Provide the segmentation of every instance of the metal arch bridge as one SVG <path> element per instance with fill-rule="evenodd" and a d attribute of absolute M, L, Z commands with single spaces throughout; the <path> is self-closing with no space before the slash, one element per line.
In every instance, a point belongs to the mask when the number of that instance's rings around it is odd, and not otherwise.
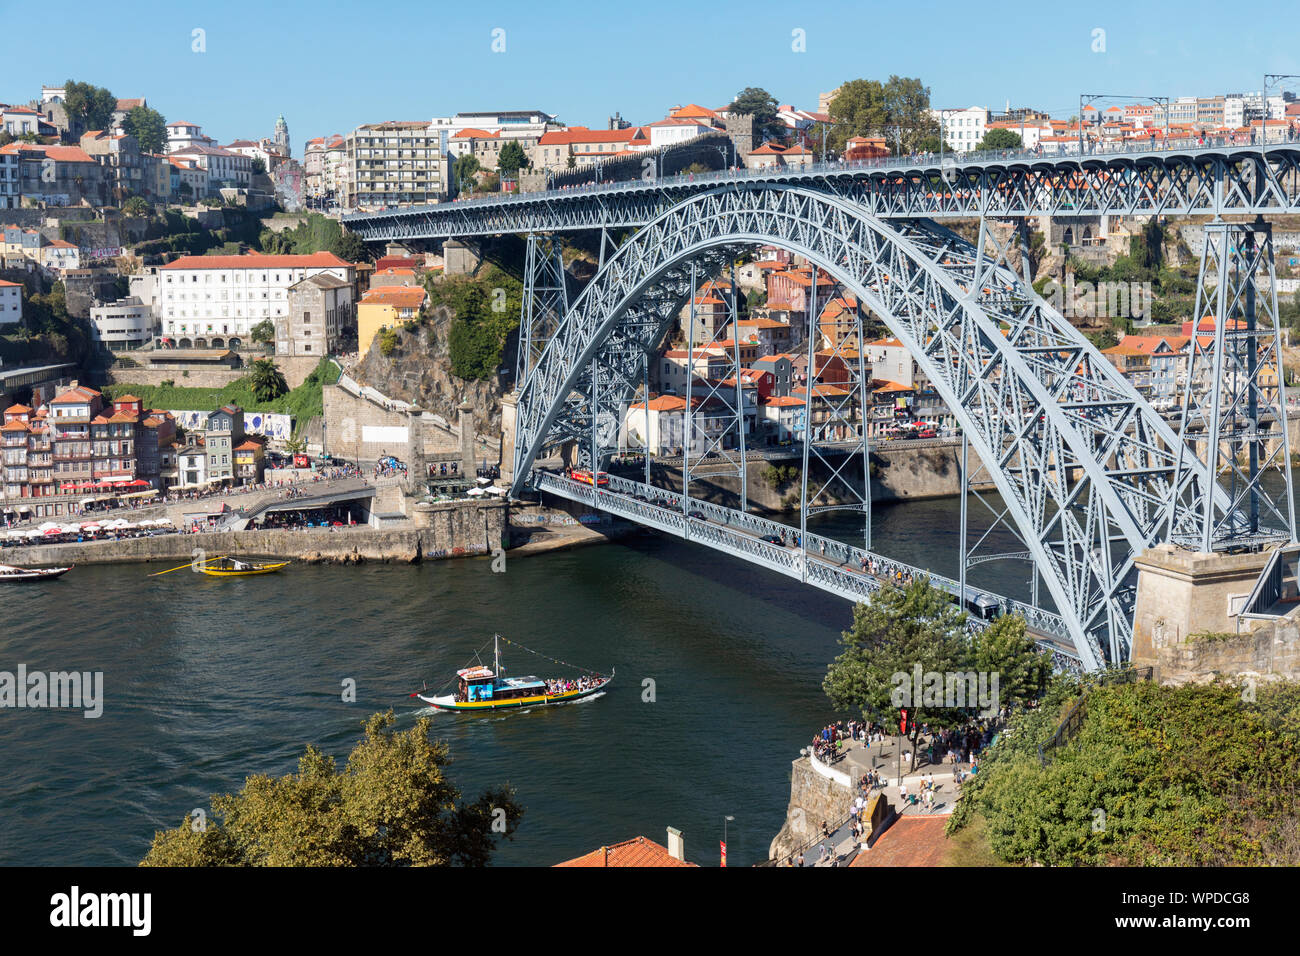
<path fill-rule="evenodd" d="M 986 226 L 987 219 L 1032 215 L 1269 214 L 1299 210 L 1296 148 L 1214 149 L 934 167 L 836 168 L 623 185 L 350 217 L 346 224 L 368 241 L 641 226 L 601 263 L 598 273 L 545 336 L 545 346 L 520 379 L 514 462 L 515 491 L 529 481 L 554 481 L 531 471 L 543 449 L 576 439 L 594 468 L 613 445 L 608 433 L 609 409 L 626 409 L 642 381 L 647 361 L 694 292 L 697 275 L 715 275 L 745 247 L 770 243 L 797 253 L 838 281 L 905 345 L 959 423 L 988 471 L 1046 584 L 1082 667 L 1090 669 L 1129 658 L 1135 593 L 1134 557 L 1175 533 L 1194 534 L 1203 512 L 1234 513 L 1236 508 L 1194 455 L 1181 455 L 1182 441 L 1084 337 L 1017 276 Z M 975 244 L 938 224 L 942 218 L 979 218 L 981 232 Z M 760 548 L 742 556 L 781 571 L 785 566 Z"/>
<path fill-rule="evenodd" d="M 524 233 L 641 227 L 686 198 L 722 186 L 797 185 L 846 199 L 876 218 L 960 219 L 1046 215 L 1074 217 L 1275 215 L 1300 212 L 1300 141 L 1266 146 L 1213 146 L 1201 148 L 1139 149 L 1050 158 L 1019 151 L 934 160 L 907 157 L 893 160 L 818 164 L 796 169 L 738 170 L 602 184 L 345 215 L 344 224 L 366 241 L 414 241 Z"/>

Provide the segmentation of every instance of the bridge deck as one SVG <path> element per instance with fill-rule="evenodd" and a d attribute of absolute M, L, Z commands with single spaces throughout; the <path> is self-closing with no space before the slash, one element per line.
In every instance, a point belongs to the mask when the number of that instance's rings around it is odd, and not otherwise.
<path fill-rule="evenodd" d="M 960 592 L 959 582 L 897 560 L 827 537 L 810 533 L 797 543 L 798 533 L 782 523 L 694 498 L 684 504 L 681 493 L 611 475 L 608 485 L 599 488 L 550 472 L 535 470 L 531 482 L 535 488 L 707 546 L 812 585 L 852 602 L 869 600 L 888 580 L 926 575 L 933 585 L 956 597 Z M 1022 613 L 1033 636 L 1055 654 L 1074 661 L 1075 651 L 1064 619 L 1048 611 L 967 585 L 967 594 L 987 594 L 997 600 L 1004 613 Z M 790 545 L 764 540 L 764 535 L 787 539 Z M 879 576 L 862 568 L 876 568 Z"/>

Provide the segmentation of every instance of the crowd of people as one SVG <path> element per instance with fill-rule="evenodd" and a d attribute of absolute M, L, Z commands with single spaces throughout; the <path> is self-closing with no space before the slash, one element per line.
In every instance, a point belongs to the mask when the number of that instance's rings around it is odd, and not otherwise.
<path fill-rule="evenodd" d="M 599 675 L 585 675 L 575 679 L 546 679 L 546 692 L 548 696 L 577 691 L 586 691 L 598 686 L 604 679 Z"/>

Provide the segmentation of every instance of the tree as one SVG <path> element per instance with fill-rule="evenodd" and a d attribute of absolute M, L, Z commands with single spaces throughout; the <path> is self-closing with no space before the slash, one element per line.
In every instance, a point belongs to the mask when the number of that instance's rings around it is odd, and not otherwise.
<path fill-rule="evenodd" d="M 188 818 L 175 829 L 157 832 L 142 866 L 484 866 L 489 862 L 500 836 L 512 838 L 523 812 L 509 786 L 491 788 L 472 803 L 464 801 L 458 788 L 445 777 L 449 756 L 447 745 L 429 739 L 431 721 L 422 717 L 404 734 L 391 730 L 397 719 L 392 712 L 372 715 L 364 724 L 365 736 L 351 752 L 341 772 L 333 759 L 311 746 L 299 760 L 298 772 L 281 777 L 249 776 L 239 794 L 212 797 L 213 818 L 199 829 Z"/>
<path fill-rule="evenodd" d="M 729 113 L 750 115 L 753 119 L 755 140 L 759 142 L 773 140 L 784 142 L 789 132 L 789 127 L 778 117 L 778 101 L 763 88 L 748 87 L 741 91 L 727 109 Z"/>
<path fill-rule="evenodd" d="M 265 160 L 259 156 L 255 156 L 251 159 L 250 168 L 252 175 L 258 175 L 265 174 L 267 171 Z"/>
<path fill-rule="evenodd" d="M 253 326 L 250 332 L 250 339 L 255 343 L 268 343 L 274 340 L 275 334 L 275 328 L 273 323 L 270 319 L 266 319 Z"/>
<path fill-rule="evenodd" d="M 70 116 L 80 121 L 87 130 L 107 129 L 111 123 L 112 115 L 116 109 L 117 101 L 111 92 L 105 88 L 72 80 L 68 80 L 65 84 L 64 106 Z"/>
<path fill-rule="evenodd" d="M 286 380 L 278 367 L 270 358 L 256 359 L 250 366 L 249 379 L 253 394 L 259 402 L 267 402 L 272 401 L 289 391 Z"/>
<path fill-rule="evenodd" d="M 127 112 L 122 124 L 124 132 L 136 137 L 141 151 L 153 153 L 163 153 L 167 140 L 165 120 L 161 113 L 145 106 L 136 106 Z"/>
<path fill-rule="evenodd" d="M 833 125 L 827 147 L 842 152 L 848 139 L 858 136 L 884 137 L 891 146 L 900 146 L 904 152 L 918 152 L 926 139 L 937 134 L 938 126 L 929 111 L 929 91 L 919 79 L 892 76 L 883 84 L 876 80 L 858 79 L 846 81 L 830 104 L 829 111 Z"/>
<path fill-rule="evenodd" d="M 474 184 L 474 176 L 481 167 L 479 160 L 471 153 L 466 153 L 456 159 L 453 165 L 453 173 L 458 189 L 465 192 L 472 191 Z"/>
<path fill-rule="evenodd" d="M 366 244 L 355 232 L 344 232 L 331 250 L 338 256 L 346 261 L 353 263 L 371 261 L 373 257 L 369 248 Z"/>
<path fill-rule="evenodd" d="M 122 211 L 124 215 L 134 217 L 142 217 L 150 215 L 151 207 L 147 200 L 140 196 L 132 196 L 126 200 L 122 207 Z"/>
<path fill-rule="evenodd" d="M 527 168 L 529 161 L 520 143 L 515 140 L 510 140 L 503 145 L 498 158 L 498 169 L 503 176 L 513 178 L 520 169 Z"/>
<path fill-rule="evenodd" d="M 1022 147 L 1022 140 L 1020 135 L 1004 128 L 995 128 L 987 131 L 975 148 L 981 150 L 1017 149 Z"/>
<path fill-rule="evenodd" d="M 971 669 L 978 673 L 998 675 L 998 703 L 1013 706 L 1021 706 L 1041 698 L 1045 691 L 1051 674 L 1051 662 L 1048 656 L 1041 652 L 1033 638 L 1028 635 L 1025 619 L 1018 615 L 1004 615 L 976 633 L 971 640 Z"/>
<path fill-rule="evenodd" d="M 964 671 L 970 650 L 964 634 L 965 615 L 952 602 L 948 595 L 931 586 L 927 578 L 920 577 L 901 589 L 887 585 L 869 602 L 855 605 L 853 627 L 842 635 L 843 652 L 832 663 L 823 684 L 824 692 L 838 709 L 860 712 L 863 716 L 887 724 L 899 719 L 896 691 L 906 691 L 909 721 L 916 722 L 911 734 L 914 750 L 922 722 L 954 722 L 965 717 L 961 710 L 914 698 L 914 670 L 919 666 L 923 674 L 948 674 Z"/>

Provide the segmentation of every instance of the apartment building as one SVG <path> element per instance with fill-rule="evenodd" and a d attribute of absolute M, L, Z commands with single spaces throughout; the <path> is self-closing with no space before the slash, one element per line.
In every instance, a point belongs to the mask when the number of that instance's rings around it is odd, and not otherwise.
<path fill-rule="evenodd" d="M 355 280 L 355 267 L 329 252 L 306 255 L 185 256 L 159 268 L 158 307 L 163 336 L 181 348 L 229 348 L 243 344 L 254 326 L 265 320 L 275 321 L 289 312 L 289 290 L 304 279 L 327 274 L 352 286 Z"/>
<path fill-rule="evenodd" d="M 430 122 L 390 122 L 361 125 L 346 137 L 347 192 L 345 205 L 351 209 L 367 209 L 440 202 L 447 197 L 449 186 L 449 137 L 452 130 L 435 128 Z"/>

